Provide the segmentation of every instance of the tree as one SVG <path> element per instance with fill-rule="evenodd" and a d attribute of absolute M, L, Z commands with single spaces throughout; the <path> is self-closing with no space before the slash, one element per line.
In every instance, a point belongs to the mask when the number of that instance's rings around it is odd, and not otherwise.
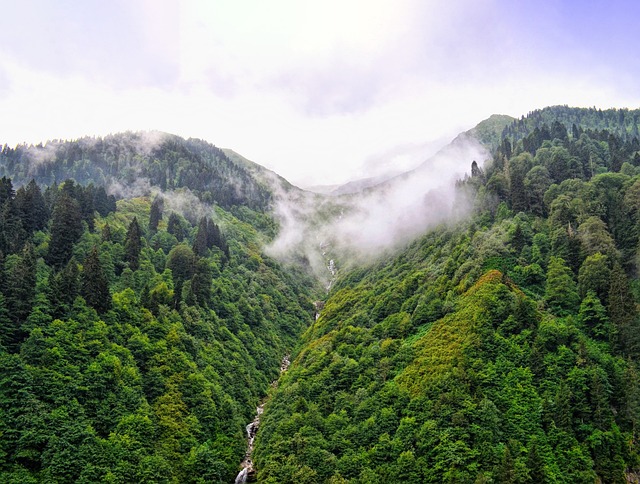
<path fill-rule="evenodd" d="M 103 217 L 104 217 L 110 213 L 116 211 L 116 198 L 112 195 L 107 195 L 105 188 L 103 186 L 99 186 L 94 193 L 93 200 L 93 204 L 96 211 Z"/>
<path fill-rule="evenodd" d="M 579 270 L 578 281 L 579 294 L 581 298 L 585 297 L 588 291 L 593 291 L 598 298 L 606 304 L 608 295 L 611 271 L 608 264 L 608 258 L 598 252 L 587 257 L 582 264 Z"/>
<path fill-rule="evenodd" d="M 182 287 L 185 281 L 189 280 L 193 276 L 195 263 L 195 257 L 193 251 L 185 244 L 179 244 L 172 249 L 168 255 L 166 264 L 166 268 L 170 269 L 172 274 L 174 285 L 174 296 L 176 305 L 179 300 L 182 293 Z"/>
<path fill-rule="evenodd" d="M 26 239 L 27 235 L 22 223 L 21 215 L 16 204 L 15 199 L 8 199 L 0 209 L 0 249 L 3 253 L 10 254 L 19 252 L 23 246 Z"/>
<path fill-rule="evenodd" d="M 36 260 L 33 246 L 30 244 L 26 244 L 20 256 L 15 255 L 7 261 L 8 267 L 6 273 L 7 281 L 11 282 L 4 288 L 9 318 L 11 319 L 13 326 L 12 334 L 7 347 L 15 350 L 26 335 L 23 326 L 31 310 L 35 295 L 36 283 Z"/>
<path fill-rule="evenodd" d="M 67 264 L 71 258 L 73 251 L 73 246 L 81 236 L 83 230 L 81 213 L 77 201 L 72 198 L 66 190 L 58 195 L 53 212 L 51 226 L 51 239 L 49 245 L 49 251 L 47 257 L 47 262 L 55 267 L 60 268 Z M 63 186 L 66 187 L 67 183 Z"/>
<path fill-rule="evenodd" d="M 207 243 L 209 248 L 216 246 L 222 251 L 228 261 L 229 258 L 229 247 L 227 242 L 225 238 L 218 225 L 216 225 L 213 221 L 209 220 L 207 222 Z"/>
<path fill-rule="evenodd" d="M 544 195 L 546 191 L 552 183 L 551 177 L 546 167 L 538 165 L 532 168 L 527 174 L 524 179 L 524 186 L 529 208 L 534 214 L 542 216 L 546 214 L 546 208 L 544 204 Z"/>
<path fill-rule="evenodd" d="M 629 281 L 624 271 L 619 263 L 615 263 L 611 273 L 611 280 L 608 298 L 608 304 L 609 316 L 614 326 L 616 332 L 617 346 L 625 355 L 633 356 L 637 354 L 640 347 L 640 330 L 637 319 L 637 312 L 635 302 L 629 286 Z"/>
<path fill-rule="evenodd" d="M 564 316 L 573 313 L 578 307 L 579 300 L 575 281 L 573 279 L 573 275 L 563 259 L 558 257 L 552 256 L 549 260 L 549 264 L 547 274 L 547 280 L 545 292 L 545 301 L 553 313 L 559 316 Z"/>
<path fill-rule="evenodd" d="M 211 289 L 212 271 L 206 258 L 199 258 L 196 264 L 190 287 L 190 294 L 193 298 L 192 303 L 202 306 L 207 306 L 211 297 Z"/>
<path fill-rule="evenodd" d="M 167 227 L 167 232 L 175 236 L 178 241 L 182 241 L 186 236 L 185 230 L 179 216 L 174 212 L 172 212 L 169 217 Z"/>
<path fill-rule="evenodd" d="M 197 232 L 193 242 L 192 249 L 195 254 L 200 257 L 205 257 L 210 246 L 207 227 L 208 227 L 208 221 L 206 217 L 202 217 L 199 222 Z"/>
<path fill-rule="evenodd" d="M 22 223 L 25 230 L 30 234 L 37 230 L 42 230 L 46 226 L 48 219 L 48 212 L 45 200 L 39 187 L 33 178 L 26 187 L 21 187 L 16 194 L 16 205 L 22 216 Z"/>
<path fill-rule="evenodd" d="M 134 217 L 128 228 L 125 241 L 125 261 L 128 262 L 130 268 L 134 271 L 139 268 L 139 259 L 142 246 L 140 228 L 136 217 Z"/>
<path fill-rule="evenodd" d="M 15 327 L 9 316 L 9 312 L 7 307 L 5 298 L 2 292 L 0 292 L 0 353 L 9 346 L 13 344 L 15 335 Z"/>
<path fill-rule="evenodd" d="M 591 216 L 578 227 L 578 236 L 584 250 L 588 255 L 592 255 L 598 252 L 615 258 L 617 253 L 614 240 L 609 233 L 606 225 L 599 217 Z"/>
<path fill-rule="evenodd" d="M 152 234 L 156 232 L 158 228 L 159 223 L 162 219 L 163 209 L 163 200 L 160 196 L 156 196 L 151 204 L 149 222 L 149 232 Z"/>
<path fill-rule="evenodd" d="M 110 309 L 111 305 L 111 298 L 107 279 L 105 275 L 100 261 L 97 247 L 95 245 L 84 262 L 81 283 L 81 293 L 88 305 L 96 309 L 99 313 L 103 313 Z"/>
<path fill-rule="evenodd" d="M 80 275 L 76 259 L 72 257 L 63 270 L 51 276 L 49 287 L 50 296 L 53 306 L 53 314 L 55 318 L 63 318 L 71 308 L 75 299 L 79 293 L 79 279 Z"/>
<path fill-rule="evenodd" d="M 579 320 L 588 334 L 594 338 L 603 341 L 610 341 L 612 334 L 610 322 L 606 310 L 593 290 L 589 290 L 581 303 L 579 313 Z"/>
<path fill-rule="evenodd" d="M 15 196 L 15 192 L 13 188 L 12 180 L 4 175 L 0 180 L 0 207 L 8 200 L 12 200 Z"/>

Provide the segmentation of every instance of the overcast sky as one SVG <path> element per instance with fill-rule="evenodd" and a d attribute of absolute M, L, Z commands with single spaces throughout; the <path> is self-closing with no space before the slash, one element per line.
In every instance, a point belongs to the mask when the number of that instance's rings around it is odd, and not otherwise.
<path fill-rule="evenodd" d="M 349 178 L 374 175 L 391 164 L 402 169 L 425 159 L 436 147 L 495 112 L 519 116 L 541 106 L 558 105 L 640 108 L 640 57 L 637 53 L 640 1 L 475 0 L 312 0 L 100 0 L 18 1 L 0 0 L 0 143 L 12 144 L 104 134 L 127 130 L 158 130 L 205 139 L 220 147 L 230 148 L 301 185 L 342 182 Z"/>

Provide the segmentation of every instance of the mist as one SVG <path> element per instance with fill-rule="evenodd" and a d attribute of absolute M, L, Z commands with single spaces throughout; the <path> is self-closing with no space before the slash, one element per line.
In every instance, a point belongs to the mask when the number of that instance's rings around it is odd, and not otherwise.
<path fill-rule="evenodd" d="M 281 229 L 277 238 L 266 250 L 271 255 L 284 260 L 294 257 L 303 257 L 317 276 L 327 281 L 333 277 L 327 267 L 330 260 L 335 259 L 338 265 L 348 260 L 363 261 L 378 257 L 405 245 L 436 225 L 458 220 L 469 213 L 471 205 L 455 188 L 455 182 L 470 172 L 471 165 L 474 160 L 481 165 L 490 157 L 487 150 L 474 138 L 466 134 L 462 134 L 413 170 L 373 187 L 352 195 L 331 197 L 303 192 L 277 192 L 275 213 L 280 223 Z"/>

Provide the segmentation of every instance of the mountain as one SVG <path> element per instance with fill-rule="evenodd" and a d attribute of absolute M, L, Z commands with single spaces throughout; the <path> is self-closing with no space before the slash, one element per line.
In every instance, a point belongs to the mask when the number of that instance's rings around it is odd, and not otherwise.
<path fill-rule="evenodd" d="M 640 417 L 640 332 L 638 267 L 640 240 L 640 152 L 635 111 L 555 107 L 535 111 L 519 119 L 493 115 L 409 172 L 350 194 L 330 196 L 305 191 L 239 154 L 201 141 L 160 133 L 130 133 L 2 149 L 0 156 L 0 482 L 232 482 L 246 459 L 253 460 L 258 482 L 296 483 L 461 482 L 637 482 L 640 470 L 637 429 Z"/>
<path fill-rule="evenodd" d="M 129 193 L 142 194 L 154 187 L 164 190 L 175 190 L 186 188 L 207 203 L 214 203 L 228 209 L 234 206 L 245 206 L 255 210 L 265 210 L 271 202 L 271 194 L 268 188 L 261 184 L 250 173 L 255 167 L 246 163 L 232 162 L 223 151 L 204 141 L 195 139 L 185 140 L 177 136 L 159 132 L 130 132 L 111 135 L 101 138 L 83 138 L 72 141 L 52 141 L 34 146 L 20 145 L 12 149 L 5 145 L 0 156 L 0 175 L 10 176 L 16 185 L 26 184 L 32 179 L 41 184 L 48 185 L 62 182 L 69 177 L 82 184 L 92 183 L 105 186 L 121 186 Z"/>
<path fill-rule="evenodd" d="M 267 403 L 254 454 L 261 482 L 637 482 L 640 460 L 636 432 L 640 412 L 638 360 L 640 356 L 637 263 L 639 231 L 640 144 L 628 125 L 604 131 L 579 109 L 571 117 L 555 119 L 547 110 L 551 124 L 542 123 L 525 137 L 510 137 L 508 126 L 484 167 L 479 166 L 457 186 L 474 204 L 467 217 L 438 226 L 400 250 L 354 267 L 342 267 L 319 317 L 305 333 L 292 358 L 292 365 Z M 584 119 L 573 131 L 565 120 Z M 521 125 L 534 123 L 525 117 Z"/>
<path fill-rule="evenodd" d="M 277 223 L 267 211 L 273 196 L 263 169 L 227 155 L 208 143 L 162 134 L 125 133 L 104 138 L 48 143 L 44 146 L 4 148 L 0 160 L 0 316 L 0 482 L 233 482 L 246 450 L 246 427 L 271 381 L 277 377 L 283 356 L 292 350 L 302 330 L 311 323 L 318 286 L 301 269 L 284 266 L 264 253 L 263 247 L 277 232 Z"/>

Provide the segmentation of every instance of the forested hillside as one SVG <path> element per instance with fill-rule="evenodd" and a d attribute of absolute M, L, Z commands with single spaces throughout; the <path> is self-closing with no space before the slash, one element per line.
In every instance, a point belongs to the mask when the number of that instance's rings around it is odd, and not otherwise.
<path fill-rule="evenodd" d="M 318 319 L 313 323 L 314 301 L 323 294 L 305 270 L 326 264 L 324 250 L 343 258 L 356 253 L 330 246 L 334 225 L 367 197 L 328 198 L 303 192 L 237 154 L 203 142 L 159 133 L 130 133 L 34 146 L 3 147 L 0 157 L 0 482 L 233 482 L 246 451 L 246 425 L 253 420 L 257 403 L 270 392 L 260 424 L 253 456 L 259 482 L 283 483 L 478 482 L 623 483 L 639 479 L 640 358 L 640 148 L 636 111 L 579 109 L 557 106 L 536 111 L 518 120 L 495 115 L 468 132 L 492 151 L 490 161 L 470 164 L 470 175 L 458 182 L 455 212 L 469 217 L 431 230 L 403 248 L 374 259 L 337 260 L 340 269 Z M 303 252 L 288 255 L 300 266 L 284 265 L 262 251 L 282 233 L 315 253 L 313 261 Z M 275 387 L 268 384 L 278 377 L 281 358 L 291 352 L 292 364 Z M 415 198 L 425 204 L 439 201 L 420 192 Z"/>
<path fill-rule="evenodd" d="M 246 448 L 245 428 L 270 383 L 278 374 L 280 362 L 312 318 L 311 282 L 304 274 L 283 267 L 262 253 L 262 248 L 274 230 L 275 222 L 264 212 L 253 210 L 270 198 L 262 188 L 222 154 L 193 141 L 180 146 L 169 143 L 152 151 L 155 162 L 139 162 L 141 173 L 150 174 L 158 164 L 160 182 L 172 186 L 199 180 L 201 186 L 190 185 L 205 201 L 214 199 L 220 206 L 199 205 L 200 218 L 170 208 L 176 192 L 118 200 L 101 186 L 68 180 L 56 185 L 58 174 L 72 172 L 80 181 L 101 180 L 101 169 L 122 180 L 139 155 L 117 150 L 119 144 L 97 142 L 87 149 L 83 142 L 54 145 L 55 163 L 33 164 L 38 148 L 3 149 L 2 165 L 20 184 L 5 176 L 0 182 L 0 483 L 57 482 L 233 482 Z M 219 207 L 233 205 L 233 210 L 255 224 L 251 226 Z M 52 183 L 45 187 L 32 180 L 24 184 L 29 176 Z M 229 176 L 241 181 L 231 187 Z"/>
<path fill-rule="evenodd" d="M 640 467 L 637 429 L 640 416 L 640 344 L 638 264 L 640 217 L 640 161 L 635 112 L 624 110 L 597 111 L 561 107 L 544 109 L 507 126 L 491 160 L 482 168 L 474 164 L 470 176 L 458 185 L 475 203 L 471 219 L 432 231 L 392 257 L 342 273 L 332 289 L 319 319 L 305 332 L 291 366 L 268 402 L 254 453 L 260 482 L 287 483 L 341 482 L 362 483 L 399 482 L 622 483 L 637 480 Z"/>
<path fill-rule="evenodd" d="M 83 138 L 73 141 L 50 141 L 43 145 L 19 145 L 14 148 L 4 146 L 0 155 L 0 176 L 10 176 L 17 185 L 27 184 L 31 179 L 44 186 L 59 183 L 70 178 L 83 185 L 92 183 L 98 186 L 108 186 L 116 184 L 127 194 L 145 191 L 154 186 L 164 191 L 187 188 L 205 202 L 217 204 L 225 208 L 244 206 L 256 210 L 266 210 L 269 206 L 272 195 L 268 188 L 251 174 L 249 167 L 232 162 L 223 151 L 204 141 L 196 139 L 185 140 L 177 136 L 159 132 L 126 132 L 107 136 L 103 138 Z"/>

